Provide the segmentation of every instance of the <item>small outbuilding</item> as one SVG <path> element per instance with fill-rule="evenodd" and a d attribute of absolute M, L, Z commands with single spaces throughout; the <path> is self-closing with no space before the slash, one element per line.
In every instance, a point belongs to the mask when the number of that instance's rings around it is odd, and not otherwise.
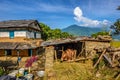
<path fill-rule="evenodd" d="M 110 47 L 110 41 L 112 40 L 107 39 L 109 40 L 105 39 L 97 39 L 89 37 L 84 37 L 85 36 L 81 37 L 72 38 L 64 39 L 54 40 L 43 42 L 41 46 L 44 46 L 46 48 L 45 55 L 46 53 L 46 65 L 48 66 L 52 66 L 53 61 L 58 60 L 66 60 L 64 61 L 68 60 L 66 61 L 70 60 L 72 61 L 77 60 L 81 58 L 89 58 L 93 57 L 96 52 L 97 51 L 93 49 L 100 48 L 98 49 L 103 48 Z M 51 65 L 47 64 L 48 63 L 52 64 Z"/>

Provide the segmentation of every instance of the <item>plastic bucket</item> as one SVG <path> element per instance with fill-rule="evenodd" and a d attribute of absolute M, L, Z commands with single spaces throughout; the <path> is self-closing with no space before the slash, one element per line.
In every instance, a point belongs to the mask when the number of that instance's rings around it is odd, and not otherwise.
<path fill-rule="evenodd" d="M 29 74 L 25 75 L 25 78 L 28 80 L 33 80 L 33 74 Z"/>
<path fill-rule="evenodd" d="M 24 75 L 24 68 L 20 68 L 19 71 L 20 74 Z"/>
<path fill-rule="evenodd" d="M 38 71 L 37 74 L 39 77 L 44 77 L 45 71 Z"/>

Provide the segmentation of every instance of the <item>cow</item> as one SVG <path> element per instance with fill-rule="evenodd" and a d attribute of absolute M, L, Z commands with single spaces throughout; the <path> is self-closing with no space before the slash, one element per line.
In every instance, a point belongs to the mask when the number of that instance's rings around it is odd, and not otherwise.
<path fill-rule="evenodd" d="M 66 50 L 62 52 L 61 61 L 69 61 L 74 59 L 76 54 L 75 55 L 75 50 L 69 49 Z"/>

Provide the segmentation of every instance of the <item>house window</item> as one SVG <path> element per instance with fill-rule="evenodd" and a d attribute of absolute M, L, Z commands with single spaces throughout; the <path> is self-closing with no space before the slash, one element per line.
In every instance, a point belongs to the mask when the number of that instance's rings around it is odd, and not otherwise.
<path fill-rule="evenodd" d="M 9 34 L 9 38 L 12 39 L 14 38 L 14 31 L 10 31 Z"/>
<path fill-rule="evenodd" d="M 34 38 L 36 38 L 36 32 L 34 32 Z"/>
<path fill-rule="evenodd" d="M 28 56 L 32 56 L 32 49 L 28 49 Z"/>
<path fill-rule="evenodd" d="M 12 51 L 10 49 L 6 49 L 8 50 L 5 50 L 5 55 L 8 56 L 12 55 Z"/>

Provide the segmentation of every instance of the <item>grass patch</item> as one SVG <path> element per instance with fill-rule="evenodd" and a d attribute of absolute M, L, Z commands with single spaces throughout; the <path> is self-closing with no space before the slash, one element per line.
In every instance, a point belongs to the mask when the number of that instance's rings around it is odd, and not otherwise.
<path fill-rule="evenodd" d="M 101 68 L 98 70 L 94 69 L 92 64 L 94 63 L 90 60 L 89 60 L 84 63 L 76 63 L 78 62 L 74 63 L 76 62 L 71 63 L 65 62 L 61 63 L 59 62 L 55 62 L 53 68 L 52 73 L 54 73 L 54 76 L 53 76 L 47 79 L 52 80 L 114 80 L 114 75 L 115 71 L 110 68 L 107 67 L 103 69 Z M 98 75 L 100 76 L 95 76 Z"/>
<path fill-rule="evenodd" d="M 117 47 L 116 48 L 120 47 L 120 41 L 111 41 L 110 45 L 113 47 Z"/>
<path fill-rule="evenodd" d="M 96 80 L 96 78 L 94 74 L 92 65 L 91 61 L 87 61 L 86 63 L 76 63 L 72 62 L 74 63 L 62 62 L 64 63 L 56 62 L 54 64 L 53 70 L 54 69 L 53 71 L 55 72 L 55 75 L 56 73 L 55 77 L 50 79 L 51 80 Z"/>

